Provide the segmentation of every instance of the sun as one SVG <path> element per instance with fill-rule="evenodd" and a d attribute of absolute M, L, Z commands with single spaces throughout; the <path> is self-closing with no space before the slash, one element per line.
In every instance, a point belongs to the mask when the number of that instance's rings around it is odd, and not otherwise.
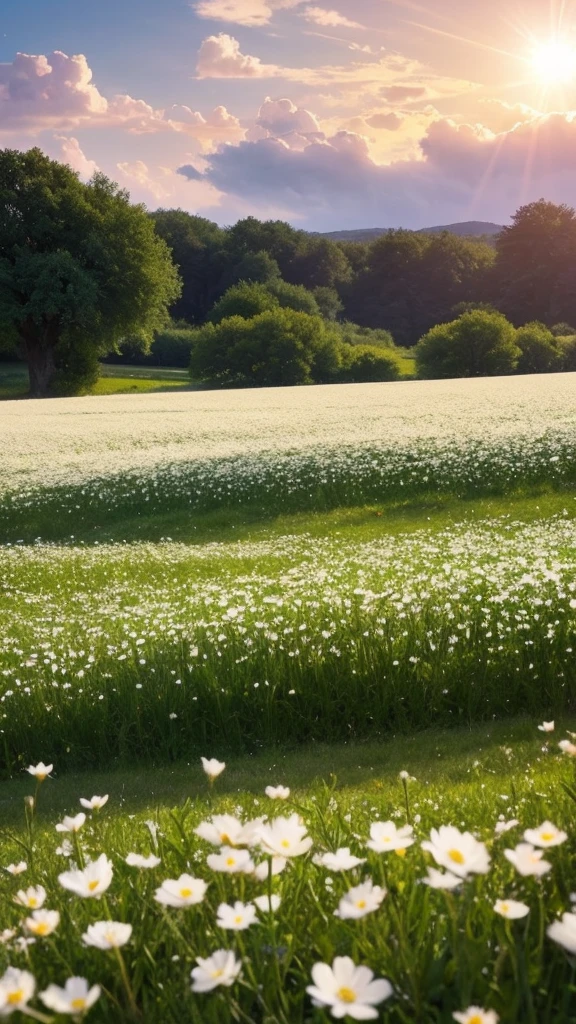
<path fill-rule="evenodd" d="M 540 81 L 548 85 L 565 84 L 573 80 L 576 76 L 576 47 L 567 41 L 557 40 L 550 40 L 535 47 L 531 60 L 532 65 Z"/>

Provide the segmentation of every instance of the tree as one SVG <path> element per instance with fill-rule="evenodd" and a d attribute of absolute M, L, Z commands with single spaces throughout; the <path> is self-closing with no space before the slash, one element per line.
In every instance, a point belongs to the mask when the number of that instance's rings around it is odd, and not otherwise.
<path fill-rule="evenodd" d="M 517 325 L 536 320 L 551 324 L 561 320 L 576 321 L 576 294 L 574 288 L 576 273 L 576 215 L 573 209 L 565 205 L 557 205 L 543 199 L 520 208 L 512 219 L 512 224 L 501 232 L 497 240 L 497 257 L 495 269 L 499 308 Z"/>
<path fill-rule="evenodd" d="M 22 354 L 28 364 L 31 395 L 45 397 L 54 378 L 61 353 L 66 361 L 74 351 L 104 355 L 126 334 L 136 335 L 144 347 L 167 319 L 167 307 L 179 294 L 179 280 L 167 246 L 157 235 L 143 207 L 131 205 L 128 194 L 99 173 L 86 186 L 70 168 L 49 159 L 38 148 L 25 152 L 0 150 L 0 329 L 17 337 Z"/>
<path fill-rule="evenodd" d="M 515 340 L 521 353 L 516 368 L 516 372 L 521 374 L 554 372 L 561 369 L 562 361 L 562 351 L 556 338 L 542 323 L 534 322 L 525 325 L 517 330 Z"/>
<path fill-rule="evenodd" d="M 233 317 L 240 317 L 248 319 L 279 306 L 278 298 L 263 284 L 242 281 L 227 290 L 214 306 L 207 318 L 210 323 L 217 324 L 223 320 Z"/>
<path fill-rule="evenodd" d="M 398 362 L 393 352 L 380 347 L 365 345 L 342 345 L 342 366 L 339 376 L 340 380 L 354 383 L 391 381 L 398 380 L 400 376 Z"/>
<path fill-rule="evenodd" d="M 502 314 L 477 310 L 464 314 L 456 320 L 432 328 L 418 343 L 415 350 L 417 374 L 427 379 L 489 376 L 513 373 L 521 353 L 515 342 L 515 329 Z"/>
<path fill-rule="evenodd" d="M 229 260 L 226 251 L 226 232 L 215 223 L 203 217 L 192 215 L 181 209 L 159 209 L 150 214 L 157 232 L 166 242 L 169 247 L 182 279 L 182 291 L 170 310 L 172 318 L 194 324 L 202 323 L 213 304 L 226 288 L 226 275 L 229 271 Z M 230 278 L 229 285 L 239 278 Z"/>
<path fill-rule="evenodd" d="M 340 341 L 321 318 L 288 309 L 275 308 L 248 319 L 236 316 L 221 320 L 218 324 L 209 323 L 197 330 L 191 356 L 190 371 L 193 379 L 207 379 L 231 386 L 270 386 L 293 385 L 329 380 L 336 374 L 340 364 Z"/>
<path fill-rule="evenodd" d="M 276 297 L 281 307 L 288 308 L 314 316 L 320 315 L 320 308 L 313 293 L 302 285 L 294 285 L 280 279 L 276 279 L 269 282 L 267 286 L 270 293 Z"/>
<path fill-rule="evenodd" d="M 233 282 L 247 281 L 253 283 L 259 283 L 266 284 L 276 279 L 280 279 L 280 271 L 277 261 L 265 251 L 261 251 L 254 253 L 247 253 L 232 270 L 231 275 Z"/>
<path fill-rule="evenodd" d="M 331 321 L 337 321 L 339 316 L 343 310 L 343 304 L 335 288 L 331 288 L 326 286 L 318 286 L 311 290 L 322 316 Z"/>

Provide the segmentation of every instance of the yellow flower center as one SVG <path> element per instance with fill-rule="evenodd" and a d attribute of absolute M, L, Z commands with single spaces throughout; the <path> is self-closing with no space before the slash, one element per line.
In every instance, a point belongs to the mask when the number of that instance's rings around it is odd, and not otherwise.
<path fill-rule="evenodd" d="M 356 993 L 351 989 L 345 986 L 339 989 L 336 994 L 337 998 L 342 1002 L 347 1003 L 352 1003 L 356 1001 Z"/>
<path fill-rule="evenodd" d="M 221 977 L 224 973 L 222 969 L 218 969 L 212 971 L 210 976 L 215 979 Z"/>
<path fill-rule="evenodd" d="M 46 776 L 44 773 L 37 773 L 36 776 L 39 782 L 40 781 L 41 782 L 45 780 Z"/>
<path fill-rule="evenodd" d="M 14 1006 L 21 1002 L 24 998 L 24 989 L 20 988 L 8 994 L 7 1001 L 8 1005 Z"/>
<path fill-rule="evenodd" d="M 36 897 L 29 897 L 28 900 L 28 906 L 31 908 L 36 908 L 38 905 L 38 901 Z"/>
<path fill-rule="evenodd" d="M 482 1019 L 479 1015 L 475 1014 L 473 1017 L 469 1018 L 468 1023 L 469 1024 L 483 1024 Z"/>
<path fill-rule="evenodd" d="M 243 920 L 241 915 L 237 915 L 234 919 L 235 924 L 241 924 Z"/>
<path fill-rule="evenodd" d="M 406 848 L 402 847 L 395 850 L 395 853 L 400 857 L 405 857 L 406 855 Z"/>
<path fill-rule="evenodd" d="M 283 840 L 282 840 L 280 845 L 284 848 L 287 849 L 290 847 L 290 843 L 289 840 L 285 839 Z"/>
<path fill-rule="evenodd" d="M 98 887 L 99 883 L 99 880 L 93 880 L 88 883 L 88 889 L 90 892 L 94 892 Z"/>
<path fill-rule="evenodd" d="M 507 903 L 501 903 L 500 908 L 501 912 L 505 914 L 507 914 L 509 910 L 509 904 Z"/>
<path fill-rule="evenodd" d="M 227 833 L 221 833 L 220 837 L 222 844 L 229 845 L 234 845 L 231 840 Z"/>
<path fill-rule="evenodd" d="M 453 862 L 460 865 L 464 864 L 465 860 L 464 856 L 459 850 L 455 849 L 448 850 L 448 855 Z"/>
<path fill-rule="evenodd" d="M 36 934 L 40 936 L 46 936 L 49 932 L 49 926 L 47 922 L 40 922 L 35 924 L 31 930 Z"/>
<path fill-rule="evenodd" d="M 549 842 L 553 840 L 555 838 L 555 834 L 553 833 L 547 832 L 543 832 L 540 836 L 541 840 L 545 842 Z"/>
<path fill-rule="evenodd" d="M 359 909 L 364 909 L 366 906 L 366 901 L 364 900 L 358 900 L 356 903 L 356 907 Z"/>
<path fill-rule="evenodd" d="M 236 860 L 234 857 L 230 856 L 231 857 L 228 857 L 226 861 L 226 865 L 230 867 L 235 865 L 236 864 Z"/>
<path fill-rule="evenodd" d="M 180 897 L 183 898 L 189 898 L 192 894 L 192 889 L 188 888 L 182 888 L 180 891 Z"/>
<path fill-rule="evenodd" d="M 77 1010 L 82 1010 L 86 1008 L 86 1000 L 83 998 L 77 998 L 72 1000 L 70 1005 L 72 1009 Z"/>

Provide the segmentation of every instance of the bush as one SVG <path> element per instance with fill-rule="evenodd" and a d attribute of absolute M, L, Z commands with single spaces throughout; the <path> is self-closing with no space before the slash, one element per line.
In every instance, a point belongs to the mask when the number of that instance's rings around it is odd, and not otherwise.
<path fill-rule="evenodd" d="M 76 395 L 88 392 L 94 387 L 100 375 L 99 352 L 90 344 L 64 336 L 56 346 L 54 354 L 56 368 L 50 389 L 51 393 L 59 397 Z"/>
<path fill-rule="evenodd" d="M 427 379 L 488 376 L 513 373 L 522 352 L 515 343 L 515 328 L 502 314 L 476 310 L 464 314 L 454 321 L 434 327 L 419 341 L 415 350 L 417 375 Z"/>
<path fill-rule="evenodd" d="M 374 329 L 363 326 L 347 321 L 338 325 L 338 329 L 343 341 L 351 345 L 360 345 L 373 347 L 393 349 L 395 346 L 394 340 L 391 333 L 384 329 Z"/>
<path fill-rule="evenodd" d="M 312 292 L 302 285 L 298 285 L 290 284 L 280 279 L 269 281 L 267 285 L 268 290 L 278 301 L 279 305 L 283 308 L 287 308 L 313 316 L 317 316 L 321 315 L 320 308 Z"/>
<path fill-rule="evenodd" d="M 516 331 L 516 343 L 521 352 L 516 368 L 516 372 L 521 374 L 555 372 L 561 368 L 562 354 L 558 341 L 551 332 L 542 323 L 534 322 L 525 325 Z"/>
<path fill-rule="evenodd" d="M 326 319 L 333 321 L 337 320 L 344 307 L 336 289 L 325 286 L 320 286 L 313 289 L 312 293 L 322 316 Z"/>
<path fill-rule="evenodd" d="M 251 283 L 260 283 L 265 284 L 275 279 L 280 278 L 280 270 L 277 261 L 265 251 L 261 251 L 254 253 L 249 253 L 243 257 L 237 265 L 233 268 L 232 277 L 235 283 L 243 281 Z"/>
<path fill-rule="evenodd" d="M 325 381 L 335 377 L 340 365 L 340 347 L 337 335 L 329 330 L 323 320 L 294 310 L 275 308 L 248 319 L 237 316 L 227 318 L 216 324 L 210 323 L 197 330 L 191 356 L 190 371 L 193 379 L 206 379 L 229 386 L 283 386 Z"/>
<path fill-rule="evenodd" d="M 559 339 L 560 361 L 560 370 L 567 372 L 576 372 L 576 335 L 569 337 L 563 337 Z"/>
<path fill-rule="evenodd" d="M 569 324 L 564 322 L 553 325 L 550 329 L 550 331 L 554 337 L 571 337 L 576 335 L 576 329 Z"/>
<path fill-rule="evenodd" d="M 124 365 L 174 367 L 189 367 L 191 347 L 196 332 L 189 325 L 183 326 L 176 324 L 156 334 L 148 351 L 144 353 L 138 343 L 126 338 L 121 344 L 118 352 L 108 354 L 104 361 L 108 363 Z"/>
<path fill-rule="evenodd" d="M 215 325 L 226 319 L 237 317 L 249 319 L 262 313 L 276 308 L 280 305 L 277 297 L 272 294 L 265 284 L 242 281 L 227 290 L 223 296 L 218 300 L 208 315 L 207 321 Z"/>
<path fill-rule="evenodd" d="M 394 381 L 399 379 L 400 373 L 397 359 L 393 353 L 378 347 L 366 345 L 343 345 L 341 351 L 342 365 L 339 376 L 342 381 L 354 383 Z"/>

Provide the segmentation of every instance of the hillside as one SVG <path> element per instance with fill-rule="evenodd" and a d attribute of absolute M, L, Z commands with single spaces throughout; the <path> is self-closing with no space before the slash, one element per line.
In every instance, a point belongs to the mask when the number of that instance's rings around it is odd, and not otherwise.
<path fill-rule="evenodd" d="M 421 233 L 432 234 L 447 231 L 460 236 L 473 237 L 492 236 L 496 235 L 502 230 L 502 226 L 491 222 L 474 221 L 428 227 L 420 229 L 414 233 Z M 387 228 L 362 228 L 322 233 L 321 235 L 334 241 L 367 242 L 373 241 L 391 229 Z"/>

